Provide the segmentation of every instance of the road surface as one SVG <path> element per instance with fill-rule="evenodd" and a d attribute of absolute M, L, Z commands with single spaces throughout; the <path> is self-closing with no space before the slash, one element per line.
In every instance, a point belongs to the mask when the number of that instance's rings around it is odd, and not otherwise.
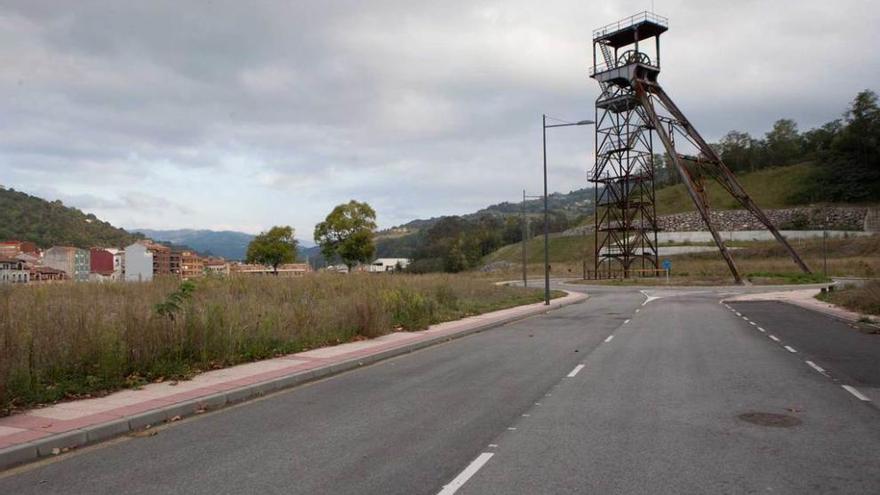
<path fill-rule="evenodd" d="M 868 336 L 833 320 L 780 303 L 719 303 L 723 297 L 746 289 L 649 289 L 580 287 L 592 296 L 585 302 L 236 406 L 162 427 L 155 436 L 128 437 L 0 474 L 0 493 L 31 494 L 56 493 L 205 494 L 274 493 L 493 494 L 590 493 L 880 493 L 880 412 L 869 399 L 878 386 L 879 336 Z"/>

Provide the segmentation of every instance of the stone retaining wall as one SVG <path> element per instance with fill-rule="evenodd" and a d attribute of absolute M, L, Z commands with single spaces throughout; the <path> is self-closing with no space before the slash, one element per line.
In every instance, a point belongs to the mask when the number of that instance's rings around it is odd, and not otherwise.
<path fill-rule="evenodd" d="M 845 230 L 862 231 L 865 227 L 865 219 L 869 209 L 865 207 L 833 206 L 812 206 L 770 210 L 763 210 L 779 230 Z M 766 228 L 751 213 L 745 210 L 720 210 L 711 212 L 713 223 L 719 231 L 741 231 L 762 230 Z M 660 231 L 683 232 L 707 230 L 697 211 L 662 216 L 658 220 Z M 593 230 L 593 226 L 582 226 L 565 231 L 563 235 L 582 235 Z"/>

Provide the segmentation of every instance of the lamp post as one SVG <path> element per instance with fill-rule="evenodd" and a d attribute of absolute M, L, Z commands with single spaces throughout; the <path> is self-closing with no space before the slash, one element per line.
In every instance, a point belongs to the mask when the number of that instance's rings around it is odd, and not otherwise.
<path fill-rule="evenodd" d="M 528 220 L 526 212 L 526 199 L 540 199 L 542 196 L 532 196 L 526 195 L 526 191 L 523 189 L 522 212 L 522 220 L 523 224 L 522 231 L 522 270 L 524 287 L 528 287 L 527 282 L 527 248 L 526 244 L 529 239 L 529 229 Z"/>
<path fill-rule="evenodd" d="M 544 218 L 544 256 L 545 288 L 545 305 L 550 305 L 550 300 L 549 245 L 548 197 L 547 164 L 546 130 L 549 128 L 575 126 L 588 125 L 596 123 L 591 120 L 584 120 L 572 123 L 564 123 L 547 125 L 547 115 L 542 113 L 543 155 Z"/>

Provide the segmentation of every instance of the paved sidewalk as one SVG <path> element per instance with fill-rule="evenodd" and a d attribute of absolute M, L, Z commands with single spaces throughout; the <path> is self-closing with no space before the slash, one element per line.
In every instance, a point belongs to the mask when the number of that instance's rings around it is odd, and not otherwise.
<path fill-rule="evenodd" d="M 725 299 L 727 302 L 744 301 L 778 301 L 793 304 L 808 309 L 819 312 L 844 321 L 854 323 L 865 317 L 872 318 L 868 316 L 848 310 L 836 305 L 821 301 L 814 297 L 820 293 L 821 288 L 808 288 L 795 290 L 763 293 L 745 294 Z M 877 324 L 876 317 L 871 320 Z"/>
<path fill-rule="evenodd" d="M 158 424 L 214 409 L 372 363 L 454 338 L 480 331 L 581 301 L 589 297 L 584 293 L 569 292 L 566 296 L 552 300 L 549 307 L 539 303 L 502 310 L 435 325 L 424 331 L 393 333 L 374 339 L 337 345 L 202 373 L 191 380 L 150 384 L 136 390 L 124 390 L 99 398 L 65 402 L 0 419 L 0 469 L 48 455 L 58 454 L 69 449 L 100 441 Z"/>

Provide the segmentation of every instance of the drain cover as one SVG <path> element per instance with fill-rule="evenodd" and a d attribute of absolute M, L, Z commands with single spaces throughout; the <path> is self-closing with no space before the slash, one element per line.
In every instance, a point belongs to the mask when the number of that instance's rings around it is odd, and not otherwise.
<path fill-rule="evenodd" d="M 737 416 L 739 419 L 756 425 L 772 427 L 793 427 L 801 424 L 802 422 L 799 418 L 792 416 L 782 414 L 761 412 L 748 412 Z"/>

